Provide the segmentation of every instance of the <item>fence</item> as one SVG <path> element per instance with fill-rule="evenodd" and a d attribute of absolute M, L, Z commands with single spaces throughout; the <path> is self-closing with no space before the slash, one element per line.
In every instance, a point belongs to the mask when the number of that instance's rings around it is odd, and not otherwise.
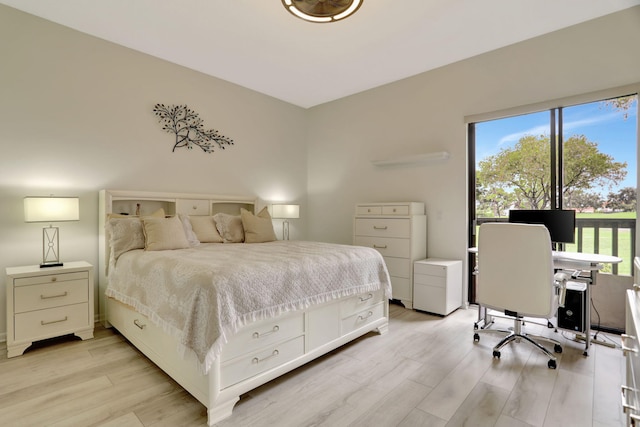
<path fill-rule="evenodd" d="M 633 262 L 636 252 L 635 244 L 636 232 L 636 219 L 576 218 L 576 240 L 574 244 L 567 244 L 563 250 L 590 253 L 596 253 L 617 256 L 623 259 L 622 263 L 610 266 L 605 266 L 604 272 L 609 272 L 615 275 L 633 275 Z M 477 227 L 486 222 L 506 222 L 507 218 L 477 218 Z"/>

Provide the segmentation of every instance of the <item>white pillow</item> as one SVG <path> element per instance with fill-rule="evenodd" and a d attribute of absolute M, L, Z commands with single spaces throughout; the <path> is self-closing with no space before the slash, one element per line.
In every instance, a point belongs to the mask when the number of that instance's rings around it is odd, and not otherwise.
<path fill-rule="evenodd" d="M 191 247 L 199 246 L 200 242 L 197 236 L 194 232 L 192 226 L 189 216 L 181 214 L 178 214 L 183 227 L 185 234 L 186 239 Z"/>
<path fill-rule="evenodd" d="M 140 218 L 128 218 L 110 218 L 107 223 L 107 231 L 110 238 L 110 243 L 111 253 L 116 261 L 122 253 L 135 249 L 144 249 L 145 245 L 145 239 L 143 231 L 142 222 Z"/>
<path fill-rule="evenodd" d="M 244 241 L 244 231 L 241 218 L 240 216 L 236 216 L 223 213 L 218 213 L 213 216 L 217 230 L 225 243 L 240 243 Z"/>

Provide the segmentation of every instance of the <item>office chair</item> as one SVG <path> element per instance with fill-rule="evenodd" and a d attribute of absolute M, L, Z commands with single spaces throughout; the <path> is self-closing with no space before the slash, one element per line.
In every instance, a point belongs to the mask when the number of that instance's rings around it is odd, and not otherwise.
<path fill-rule="evenodd" d="M 537 341 L 541 341 L 553 344 L 555 353 L 562 353 L 562 347 L 558 341 L 545 337 L 529 335 L 522 331 L 523 317 L 548 319 L 555 316 L 558 306 L 562 304 L 567 275 L 554 276 L 554 268 L 552 256 L 552 248 L 548 230 L 543 225 L 510 223 L 485 223 L 480 226 L 478 245 L 478 261 L 476 298 L 481 310 L 491 309 L 502 312 L 514 321 L 513 331 L 505 330 L 478 329 L 478 323 L 474 325 L 474 342 L 480 341 L 479 332 L 499 332 L 508 334 L 493 348 L 493 357 L 500 358 L 502 348 L 512 341 L 524 341 L 530 343 L 549 357 L 548 368 L 555 369 L 557 365 L 555 355 Z M 485 318 L 485 327 L 490 325 Z"/>

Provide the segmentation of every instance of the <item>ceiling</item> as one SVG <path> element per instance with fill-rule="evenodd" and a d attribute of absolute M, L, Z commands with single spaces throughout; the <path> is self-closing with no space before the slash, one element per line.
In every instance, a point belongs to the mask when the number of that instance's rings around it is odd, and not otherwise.
<path fill-rule="evenodd" d="M 326 24 L 308 23 L 291 15 L 278 0 L 0 0 L 0 3 L 95 36 L 254 90 L 304 108 L 308 108 L 398 80 L 511 44 L 640 4 L 640 0 L 366 0 L 354 15 L 342 21 Z"/>

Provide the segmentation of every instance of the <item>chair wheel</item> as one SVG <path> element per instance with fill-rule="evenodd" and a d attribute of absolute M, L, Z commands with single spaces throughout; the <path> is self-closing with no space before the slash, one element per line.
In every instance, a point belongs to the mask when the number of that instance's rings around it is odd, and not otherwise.
<path fill-rule="evenodd" d="M 501 355 L 500 351 L 494 350 L 493 352 L 493 356 L 494 358 L 498 358 L 499 359 Z"/>
<path fill-rule="evenodd" d="M 555 327 L 549 320 L 547 326 L 549 329 L 550 327 L 550 329 Z"/>
<path fill-rule="evenodd" d="M 561 346 L 562 345 L 556 344 L 554 346 L 554 352 L 557 353 L 562 353 L 563 350 Z"/>
<path fill-rule="evenodd" d="M 554 360 L 549 360 L 548 365 L 549 368 L 552 369 L 556 369 L 557 365 L 556 366 L 556 361 Z"/>
<path fill-rule="evenodd" d="M 478 333 L 474 333 L 473 338 L 474 342 L 479 342 L 480 338 L 480 337 Z"/>
<path fill-rule="evenodd" d="M 478 327 L 478 323 L 474 323 L 474 330 L 478 330 L 479 326 Z"/>

